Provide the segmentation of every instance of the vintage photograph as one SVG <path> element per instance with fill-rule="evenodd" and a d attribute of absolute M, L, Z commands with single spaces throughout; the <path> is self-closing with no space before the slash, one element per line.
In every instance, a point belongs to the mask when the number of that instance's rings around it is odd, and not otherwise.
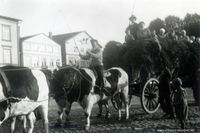
<path fill-rule="evenodd" d="M 0 0 L 0 133 L 172 133 L 177 132 L 192 133 L 200 133 L 200 0 Z"/>

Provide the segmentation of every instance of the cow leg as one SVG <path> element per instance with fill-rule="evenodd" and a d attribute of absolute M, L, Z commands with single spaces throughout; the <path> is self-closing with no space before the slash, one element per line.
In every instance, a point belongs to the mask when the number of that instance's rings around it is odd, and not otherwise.
<path fill-rule="evenodd" d="M 118 112 L 118 120 L 121 120 L 121 109 L 119 109 Z"/>
<path fill-rule="evenodd" d="M 109 109 L 108 103 L 107 100 L 105 104 L 106 110 L 106 116 L 104 117 L 109 118 L 110 118 L 111 115 Z"/>
<path fill-rule="evenodd" d="M 31 112 L 31 113 L 27 115 L 28 123 L 29 121 L 28 133 L 32 133 L 33 132 L 34 124 L 36 120 L 35 116 L 33 112 Z"/>
<path fill-rule="evenodd" d="M 26 130 L 27 118 L 26 116 L 22 116 L 23 118 L 22 117 L 23 121 L 23 132 L 26 133 Z"/>
<path fill-rule="evenodd" d="M 90 126 L 90 119 L 91 113 L 93 106 L 96 101 L 94 99 L 93 95 L 89 94 L 87 98 L 86 96 L 85 104 L 86 102 L 85 114 L 87 122 L 85 126 L 85 130 L 89 130 Z"/>
<path fill-rule="evenodd" d="M 121 113 L 122 105 L 122 101 L 120 100 L 121 98 L 120 94 L 122 93 L 119 93 L 119 97 L 118 98 L 120 99 L 117 100 L 118 112 L 118 120 L 121 120 Z"/>
<path fill-rule="evenodd" d="M 67 105 L 65 111 L 66 117 L 65 122 L 65 126 L 68 126 L 70 123 L 69 118 L 69 114 L 71 110 L 72 103 L 69 103 L 69 105 Z M 63 117 L 59 118 L 62 119 L 62 118 Z"/>
<path fill-rule="evenodd" d="M 66 99 L 58 99 L 60 100 L 56 100 L 57 106 L 58 104 L 59 111 L 58 112 L 58 116 L 59 116 L 55 125 L 57 127 L 61 126 L 61 125 L 63 122 L 63 117 L 65 109 L 66 106 L 67 108 Z"/>
<path fill-rule="evenodd" d="M 11 121 L 11 133 L 14 133 L 16 121 L 16 117 L 13 117 Z"/>
<path fill-rule="evenodd" d="M 61 126 L 62 122 L 63 123 L 62 119 L 63 121 L 63 117 L 65 108 L 60 107 L 59 111 L 58 112 L 58 116 L 57 123 L 55 125 L 56 127 Z"/>
<path fill-rule="evenodd" d="M 101 101 L 99 102 L 98 103 L 99 108 L 99 112 L 97 116 L 97 117 L 101 117 L 102 115 L 102 105 Z"/>
<path fill-rule="evenodd" d="M 49 128 L 48 123 L 49 125 L 48 118 L 48 101 L 45 101 L 45 103 L 39 107 L 40 112 L 42 117 L 45 130 L 46 133 L 49 133 Z"/>
<path fill-rule="evenodd" d="M 85 130 L 89 130 L 90 126 L 90 118 L 93 105 L 93 103 L 91 102 L 89 102 L 88 105 L 85 110 L 85 114 L 87 122 L 85 126 Z"/>
<path fill-rule="evenodd" d="M 122 99 L 124 102 L 126 113 L 126 119 L 129 119 L 129 98 L 128 93 L 124 92 L 122 94 Z"/>

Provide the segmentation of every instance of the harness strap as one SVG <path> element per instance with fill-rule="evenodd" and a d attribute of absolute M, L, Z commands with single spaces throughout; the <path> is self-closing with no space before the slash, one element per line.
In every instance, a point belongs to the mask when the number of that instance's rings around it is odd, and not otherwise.
<path fill-rule="evenodd" d="M 11 88 L 10 83 L 6 75 L 5 76 L 5 72 L 0 69 L 0 73 L 4 81 L 6 86 L 7 93 L 8 95 L 11 91 Z"/>

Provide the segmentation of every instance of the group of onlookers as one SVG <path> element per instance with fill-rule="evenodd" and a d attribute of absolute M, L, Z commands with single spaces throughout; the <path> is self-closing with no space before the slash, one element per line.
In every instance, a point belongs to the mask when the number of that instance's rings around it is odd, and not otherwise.
<path fill-rule="evenodd" d="M 200 37 L 191 36 L 189 37 L 186 32 L 187 31 L 183 29 L 180 31 L 176 31 L 172 29 L 169 29 L 167 33 L 164 28 L 160 28 L 160 30 L 156 32 L 155 30 L 151 31 L 150 32 L 149 28 L 145 28 L 145 23 L 142 21 L 138 23 L 136 22 L 137 18 L 133 15 L 129 18 L 130 22 L 128 26 L 125 31 L 126 34 L 125 38 L 125 42 L 127 43 L 134 40 L 143 39 L 153 39 L 151 38 L 161 41 L 164 39 L 170 39 L 178 41 L 186 41 L 192 43 L 196 42 L 200 43 Z"/>
<path fill-rule="evenodd" d="M 172 75 L 172 70 L 171 72 L 167 66 L 162 72 L 159 79 L 159 100 L 161 107 L 165 113 L 163 117 L 172 119 L 176 117 L 176 118 L 180 120 L 181 126 L 183 128 L 185 128 L 185 123 L 187 119 L 188 113 L 188 108 L 186 96 L 186 92 L 184 88 L 182 88 L 182 80 L 179 78 L 174 78 Z M 200 60 L 200 37 L 190 36 L 188 36 L 186 30 L 183 29 L 179 31 L 174 31 L 176 30 L 171 29 L 166 32 L 165 28 L 160 28 L 160 30 L 156 32 L 155 30 L 151 31 L 147 28 L 144 28 L 145 23 L 142 21 L 138 23 L 136 23 L 136 18 L 133 14 L 129 19 L 130 23 L 128 27 L 126 28 L 125 33 L 126 33 L 125 40 L 125 44 L 127 44 L 134 41 L 135 40 L 148 39 L 152 39 L 156 41 L 160 44 L 164 41 L 168 41 L 168 40 L 180 42 L 184 42 L 185 44 L 190 45 L 194 51 L 196 55 L 197 60 L 199 60 Z M 198 61 L 196 65 L 197 72 L 200 75 L 200 61 Z M 198 93 L 197 95 L 198 99 L 196 100 L 199 101 L 200 97 L 199 99 Z M 198 86 L 197 89 L 198 91 Z"/>

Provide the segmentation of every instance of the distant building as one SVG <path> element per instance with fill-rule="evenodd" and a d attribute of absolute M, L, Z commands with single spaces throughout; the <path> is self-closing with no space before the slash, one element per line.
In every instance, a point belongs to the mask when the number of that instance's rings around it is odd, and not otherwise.
<path fill-rule="evenodd" d="M 19 23 L 21 20 L 0 15 L 0 66 L 9 65 L 19 65 L 20 61 L 19 54 L 19 40 L 20 30 Z"/>
<path fill-rule="evenodd" d="M 93 38 L 85 31 L 79 31 L 81 32 L 76 32 L 64 34 L 56 35 L 52 36 L 52 39 L 57 42 L 57 43 L 61 45 L 61 49 L 62 57 L 63 66 L 68 65 L 78 65 L 80 67 L 88 67 L 90 62 L 89 60 L 84 60 L 80 59 L 79 52 L 83 53 L 87 53 L 85 52 L 92 47 L 90 41 Z"/>
<path fill-rule="evenodd" d="M 24 66 L 32 68 L 40 69 L 41 68 L 47 68 L 52 70 L 58 66 L 62 66 L 61 57 L 61 46 L 55 42 L 47 36 L 45 34 L 41 33 L 42 34 L 38 34 L 21 38 L 20 40 L 21 52 L 21 65 Z"/>

